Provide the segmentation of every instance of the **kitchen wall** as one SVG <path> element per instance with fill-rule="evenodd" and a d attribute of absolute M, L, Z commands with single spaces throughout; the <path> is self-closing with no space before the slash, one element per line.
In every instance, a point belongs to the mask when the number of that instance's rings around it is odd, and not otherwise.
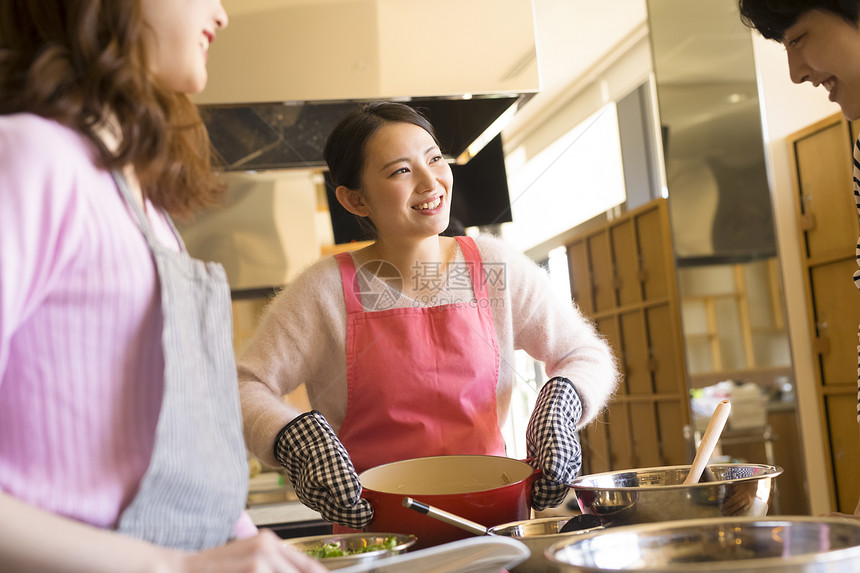
<path fill-rule="evenodd" d="M 318 205 L 318 191 L 320 176 L 308 169 L 298 169 L 255 173 L 229 172 L 222 175 L 227 182 L 228 190 L 224 206 L 197 216 L 193 222 L 179 227 L 190 253 L 204 260 L 219 261 L 225 268 L 232 291 L 266 288 L 287 284 L 303 270 L 319 258 L 322 244 L 329 244 L 333 241 L 327 212 L 320 212 Z"/>
<path fill-rule="evenodd" d="M 618 102 L 644 83 L 648 83 L 651 73 L 651 55 L 646 25 L 637 27 L 574 85 L 551 103 L 530 114 L 530 123 L 502 131 L 504 145 L 507 157 L 516 157 L 519 164 L 539 155 L 571 130 L 583 123 L 607 105 Z M 536 260 L 544 260 L 551 250 L 566 243 L 568 231 L 529 249 L 527 253 Z M 517 178 L 517 165 L 509 162 L 507 167 L 509 178 Z M 572 186 L 576 185 L 577 177 L 575 172 L 571 172 L 568 177 Z"/>

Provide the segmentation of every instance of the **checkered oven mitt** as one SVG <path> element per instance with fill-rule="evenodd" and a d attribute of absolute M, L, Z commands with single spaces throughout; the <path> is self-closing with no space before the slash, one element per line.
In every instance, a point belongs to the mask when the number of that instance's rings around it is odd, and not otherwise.
<path fill-rule="evenodd" d="M 542 474 L 532 485 L 532 507 L 537 510 L 555 507 L 563 502 L 569 491 L 569 485 L 579 471 L 582 462 L 581 451 L 576 432 L 576 425 L 582 416 L 582 407 L 581 402 L 572 382 L 568 378 L 556 377 L 548 381 L 541 389 L 527 427 L 527 454 L 534 466 L 542 470 Z"/>
<path fill-rule="evenodd" d="M 323 518 L 331 522 L 356 529 L 362 529 L 373 517 L 373 509 L 368 500 L 360 498 L 362 488 L 356 472 L 347 452 L 322 414 L 315 410 L 300 415 L 282 429 L 275 441 L 275 458 L 286 468 L 298 498 L 307 506 L 320 512 Z"/>

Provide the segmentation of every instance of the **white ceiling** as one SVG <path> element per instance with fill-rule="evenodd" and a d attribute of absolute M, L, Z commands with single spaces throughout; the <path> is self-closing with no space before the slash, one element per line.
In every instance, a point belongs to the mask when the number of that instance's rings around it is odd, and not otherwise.
<path fill-rule="evenodd" d="M 646 0 L 533 0 L 534 8 L 538 59 L 541 78 L 541 91 L 514 118 L 509 128 L 515 131 L 538 113 L 543 106 L 548 104 L 564 93 L 614 48 L 647 20 Z M 258 11 L 280 6 L 324 2 L 335 3 L 340 0 L 221 0 L 229 15 Z M 444 41 L 444 19 L 440 23 L 440 41 Z M 440 13 L 439 18 L 457 16 Z"/>
<path fill-rule="evenodd" d="M 506 129 L 510 133 L 520 132 L 544 110 L 561 98 L 568 97 L 587 74 L 626 40 L 648 27 L 648 0 L 533 0 L 538 63 L 541 79 L 541 91 L 518 112 Z M 751 45 L 737 39 L 750 33 L 738 22 L 736 0 L 710 0 L 706 2 L 690 2 L 685 10 L 685 3 L 650 0 L 656 23 L 660 23 L 660 75 L 664 84 L 680 84 L 735 83 L 742 80 L 749 81 L 751 71 L 735 62 L 748 62 Z M 292 5 L 328 3 L 335 4 L 351 0 L 221 0 L 228 13 L 233 15 Z M 439 42 L 444 42 L 445 20 L 457 15 L 434 13 L 430 2 L 429 17 L 439 16 Z"/>
<path fill-rule="evenodd" d="M 509 127 L 512 131 L 517 131 L 544 107 L 563 94 L 620 43 L 647 21 L 646 0 L 533 0 L 534 7 L 538 58 L 542 89 L 514 118 Z"/>

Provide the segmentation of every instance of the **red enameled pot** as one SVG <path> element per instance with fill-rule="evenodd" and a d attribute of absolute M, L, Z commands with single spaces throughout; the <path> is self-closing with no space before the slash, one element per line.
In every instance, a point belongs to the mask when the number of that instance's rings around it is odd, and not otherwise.
<path fill-rule="evenodd" d="M 472 536 L 468 532 L 403 506 L 403 500 L 406 496 L 452 513 L 488 527 L 529 518 L 531 486 L 537 474 L 536 470 L 523 461 L 498 456 L 476 455 L 459 455 L 418 458 L 385 464 L 362 472 L 359 477 L 363 487 L 362 496 L 370 501 L 374 508 L 374 516 L 364 531 L 414 534 L 418 539 L 414 548 L 424 548 Z"/>

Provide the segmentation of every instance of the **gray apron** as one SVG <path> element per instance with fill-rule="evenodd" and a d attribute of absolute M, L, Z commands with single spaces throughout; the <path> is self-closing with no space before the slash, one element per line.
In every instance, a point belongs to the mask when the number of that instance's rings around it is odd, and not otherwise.
<path fill-rule="evenodd" d="M 173 231 L 181 245 L 179 253 L 160 245 L 140 207 L 134 199 L 123 176 L 114 172 L 114 178 L 126 203 L 135 215 L 152 254 L 159 279 L 163 320 L 162 342 L 165 366 L 164 390 L 151 461 L 134 498 L 119 518 L 118 532 L 166 547 L 190 550 L 199 550 L 223 544 L 231 538 L 246 499 L 249 476 L 242 430 L 234 352 L 232 345 L 232 320 L 229 288 L 223 266 L 193 259 L 187 252 L 174 226 Z"/>

